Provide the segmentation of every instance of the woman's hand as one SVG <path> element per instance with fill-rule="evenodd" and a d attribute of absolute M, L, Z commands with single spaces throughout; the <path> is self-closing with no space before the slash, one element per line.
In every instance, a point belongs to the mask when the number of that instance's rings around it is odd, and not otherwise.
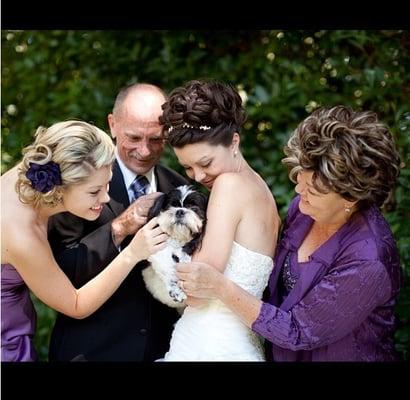
<path fill-rule="evenodd" d="M 189 263 L 179 263 L 177 266 L 177 276 L 179 280 L 179 284 L 186 294 L 196 299 L 190 299 L 188 296 L 188 304 L 194 306 L 198 306 L 204 303 L 202 301 L 198 302 L 197 298 L 205 298 L 207 299 L 218 298 L 222 292 L 226 280 L 225 276 L 211 265 L 201 262 L 191 262 Z"/>
<path fill-rule="evenodd" d="M 185 301 L 185 304 L 192 307 L 199 308 L 203 306 L 208 303 L 208 300 L 206 299 L 202 299 L 190 296 L 189 295 Z"/>
<path fill-rule="evenodd" d="M 140 261 L 147 259 L 151 255 L 162 249 L 166 246 L 166 240 L 168 239 L 168 235 L 165 234 L 158 225 L 157 218 L 154 218 L 138 231 L 130 243 L 127 247 L 132 253 L 134 258 Z"/>

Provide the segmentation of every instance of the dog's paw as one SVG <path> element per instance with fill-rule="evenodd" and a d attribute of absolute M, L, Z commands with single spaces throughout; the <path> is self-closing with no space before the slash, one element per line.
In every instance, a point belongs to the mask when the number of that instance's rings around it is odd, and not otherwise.
<path fill-rule="evenodd" d="M 187 297 L 186 294 L 182 291 L 170 291 L 170 297 L 175 301 L 179 303 L 182 303 L 185 299 L 186 301 Z"/>
<path fill-rule="evenodd" d="M 171 287 L 171 288 L 169 291 L 169 296 L 175 301 L 181 303 L 187 298 L 186 294 L 183 291 L 178 285 L 177 282 L 172 282 Z"/>

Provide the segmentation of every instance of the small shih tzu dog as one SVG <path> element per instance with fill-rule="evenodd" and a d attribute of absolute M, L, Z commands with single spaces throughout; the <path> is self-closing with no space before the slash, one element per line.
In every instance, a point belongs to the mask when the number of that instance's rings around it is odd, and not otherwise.
<path fill-rule="evenodd" d="M 176 264 L 180 262 L 189 262 L 194 251 L 199 248 L 204 234 L 206 221 L 206 210 L 208 199 L 206 195 L 194 190 L 192 186 L 183 185 L 176 188 L 158 197 L 149 211 L 147 221 L 158 216 L 159 227 L 169 236 L 166 247 L 148 258 L 149 266 L 142 271 L 143 278 L 148 289 L 157 300 L 173 308 L 183 308 L 186 295 L 177 283 L 176 270 Z"/>

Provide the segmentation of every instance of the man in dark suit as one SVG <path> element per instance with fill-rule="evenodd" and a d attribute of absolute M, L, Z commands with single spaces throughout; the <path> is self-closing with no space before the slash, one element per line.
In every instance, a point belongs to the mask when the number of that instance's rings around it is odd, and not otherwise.
<path fill-rule="evenodd" d="M 64 213 L 52 218 L 49 227 L 49 239 L 55 256 L 61 267 L 76 287 L 82 286 L 106 267 L 146 221 L 147 212 L 160 192 L 167 192 L 177 186 L 188 183 L 185 179 L 174 171 L 158 164 L 164 148 L 163 131 L 158 119 L 162 112 L 161 106 L 167 99 L 160 88 L 149 84 L 136 84 L 122 89 L 117 96 L 112 114 L 107 115 L 111 133 L 116 142 L 116 158 L 109 193 L 111 198 L 98 219 L 92 222 Z M 162 357 L 168 349 L 173 326 L 178 317 L 177 312 L 154 299 L 145 287 L 139 266 L 136 266 L 109 300 L 92 315 L 82 320 L 75 320 L 59 313 L 51 335 L 49 361 L 152 361 Z M 144 182 L 141 193 L 149 193 L 134 200 L 138 195 L 132 188 L 135 177 Z"/>

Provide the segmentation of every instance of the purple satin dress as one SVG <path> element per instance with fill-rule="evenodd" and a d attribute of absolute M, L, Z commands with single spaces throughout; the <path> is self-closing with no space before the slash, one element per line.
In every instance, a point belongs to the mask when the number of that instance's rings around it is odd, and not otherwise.
<path fill-rule="evenodd" d="M 37 355 L 33 343 L 33 339 L 36 326 L 36 312 L 33 304 L 31 300 L 29 290 L 19 274 L 13 266 L 9 264 L 1 264 L 1 351 L 2 361 L 37 361 Z"/>
<path fill-rule="evenodd" d="M 388 224 L 376 206 L 357 213 L 329 239 L 313 253 L 308 262 L 298 263 L 297 252 L 313 223 L 310 217 L 301 213 L 299 209 L 299 195 L 291 202 L 275 257 L 275 267 L 271 276 L 267 296 L 262 306 L 261 312 L 251 328 L 267 340 L 266 345 L 274 361 L 394 361 L 398 359 L 394 344 L 394 336 L 396 325 L 394 310 L 401 283 L 401 270 L 398 250 Z"/>

